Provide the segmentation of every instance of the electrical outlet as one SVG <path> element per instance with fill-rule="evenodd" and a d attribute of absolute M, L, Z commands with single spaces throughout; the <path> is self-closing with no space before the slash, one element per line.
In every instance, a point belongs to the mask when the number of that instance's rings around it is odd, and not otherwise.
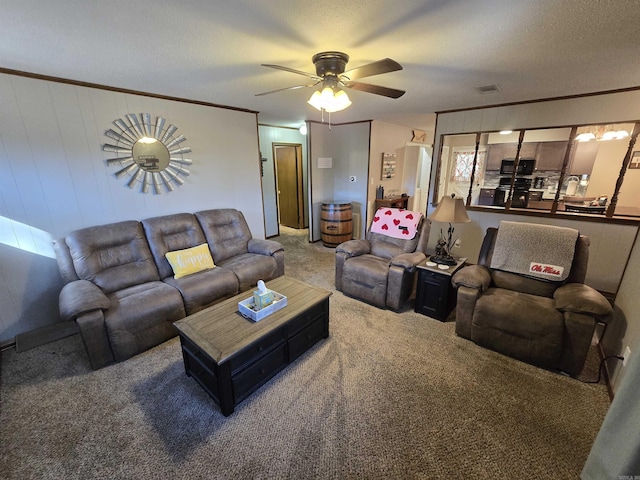
<path fill-rule="evenodd" d="M 349 179 L 350 182 L 356 182 L 356 176 L 350 176 Z"/>
<path fill-rule="evenodd" d="M 457 248 L 461 247 L 461 239 L 457 238 L 459 239 L 456 239 L 454 243 L 454 247 L 458 247 Z"/>
<path fill-rule="evenodd" d="M 631 354 L 631 350 L 630 350 L 629 346 L 627 346 L 624 351 L 623 355 L 624 359 L 623 358 L 622 365 L 623 367 L 626 366 L 626 365 Z"/>

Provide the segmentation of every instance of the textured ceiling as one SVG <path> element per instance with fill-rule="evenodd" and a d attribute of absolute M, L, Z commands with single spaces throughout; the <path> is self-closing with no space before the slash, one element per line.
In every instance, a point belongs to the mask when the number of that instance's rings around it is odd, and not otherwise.
<path fill-rule="evenodd" d="M 389 56 L 403 65 L 404 70 L 361 80 L 408 91 L 399 100 L 348 90 L 353 106 L 332 116 L 332 122 L 338 123 L 369 119 L 381 119 L 420 128 L 422 115 L 437 111 L 640 86 L 640 0 L 340 0 L 184 0 L 89 1 L 85 0 L 2 0 L 0 7 L 0 67 L 256 110 L 261 123 L 295 126 L 306 120 L 320 120 L 320 113 L 305 103 L 313 91 L 310 87 L 256 98 L 257 93 L 305 83 L 305 77 L 259 66 L 270 62 L 313 73 L 312 55 L 323 50 L 341 50 L 351 57 L 347 70 Z M 498 84 L 500 93 L 479 94 L 475 87 Z"/>

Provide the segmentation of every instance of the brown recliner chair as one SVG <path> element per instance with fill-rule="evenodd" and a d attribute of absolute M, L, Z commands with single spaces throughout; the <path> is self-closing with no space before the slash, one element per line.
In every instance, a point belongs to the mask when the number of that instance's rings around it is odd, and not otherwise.
<path fill-rule="evenodd" d="M 456 312 L 456 334 L 482 346 L 534 365 L 553 370 L 559 370 L 573 376 L 579 374 L 583 368 L 597 322 L 607 323 L 613 311 L 608 301 L 598 292 L 584 283 L 587 268 L 589 241 L 587 236 L 576 234 L 572 243 L 568 241 L 565 250 L 574 250 L 569 273 L 562 281 L 547 280 L 495 268 L 494 256 L 499 229 L 489 228 L 484 238 L 479 257 L 478 264 L 465 267 L 454 274 L 452 284 L 458 288 Z M 521 224 L 527 227 L 529 233 L 521 246 L 522 253 L 540 243 L 546 229 L 559 229 L 545 225 Z M 546 261 L 538 258 L 539 264 L 530 263 L 532 271 L 552 270 L 538 267 Z M 559 248 L 558 244 L 544 244 L 542 249 L 552 253 Z M 505 224 L 514 224 L 514 222 L 501 222 L 500 229 Z"/>
<path fill-rule="evenodd" d="M 378 307 L 399 310 L 409 297 L 415 286 L 416 265 L 426 260 L 426 252 L 431 222 L 423 217 L 417 227 L 415 236 L 410 239 L 400 239 L 373 232 L 369 228 L 365 240 L 350 240 L 339 245 L 336 249 L 336 259 L 335 282 L 336 289 L 348 295 L 365 301 Z"/>

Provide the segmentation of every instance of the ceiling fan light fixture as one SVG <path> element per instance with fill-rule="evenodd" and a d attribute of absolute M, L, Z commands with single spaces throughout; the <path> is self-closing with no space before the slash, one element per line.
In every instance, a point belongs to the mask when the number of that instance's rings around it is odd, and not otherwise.
<path fill-rule="evenodd" d="M 352 103 L 345 91 L 339 89 L 334 95 L 331 102 L 331 105 L 324 109 L 328 112 L 335 112 L 343 110 L 350 106 Z"/>
<path fill-rule="evenodd" d="M 595 134 L 594 134 L 590 132 L 585 132 L 587 133 L 582 133 L 576 136 L 576 141 L 581 142 L 587 142 L 591 140 L 595 140 L 596 138 Z"/>
<path fill-rule="evenodd" d="M 334 93 L 332 88 L 330 87 L 324 87 L 321 92 L 321 101 L 323 105 L 330 105 L 334 97 Z"/>
<path fill-rule="evenodd" d="M 323 104 L 321 98 L 321 92 L 319 91 L 315 91 L 312 95 L 308 101 L 309 104 L 318 110 L 321 110 Z"/>
<path fill-rule="evenodd" d="M 322 89 L 322 91 L 315 91 L 308 101 L 308 103 L 318 110 L 322 111 L 323 110 L 330 113 L 337 112 L 345 109 L 352 104 L 347 94 L 342 90 L 338 90 L 334 92 L 333 88 L 327 86 Z"/>
<path fill-rule="evenodd" d="M 628 132 L 625 130 L 618 130 L 616 133 L 616 139 L 623 139 L 629 137 L 629 132 Z"/>
<path fill-rule="evenodd" d="M 624 129 L 619 128 L 617 125 L 597 125 L 593 126 L 581 127 L 582 132 L 576 136 L 576 141 L 581 142 L 585 142 L 593 140 L 600 141 L 620 140 L 629 137 L 629 132 Z"/>

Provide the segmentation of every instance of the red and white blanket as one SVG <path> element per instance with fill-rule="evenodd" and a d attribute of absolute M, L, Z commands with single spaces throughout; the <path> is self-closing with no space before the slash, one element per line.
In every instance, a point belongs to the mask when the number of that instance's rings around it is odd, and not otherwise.
<path fill-rule="evenodd" d="M 370 231 L 376 233 L 400 239 L 413 239 L 416 235 L 418 226 L 423 215 L 421 212 L 410 211 L 403 209 L 380 207 L 374 216 Z"/>

